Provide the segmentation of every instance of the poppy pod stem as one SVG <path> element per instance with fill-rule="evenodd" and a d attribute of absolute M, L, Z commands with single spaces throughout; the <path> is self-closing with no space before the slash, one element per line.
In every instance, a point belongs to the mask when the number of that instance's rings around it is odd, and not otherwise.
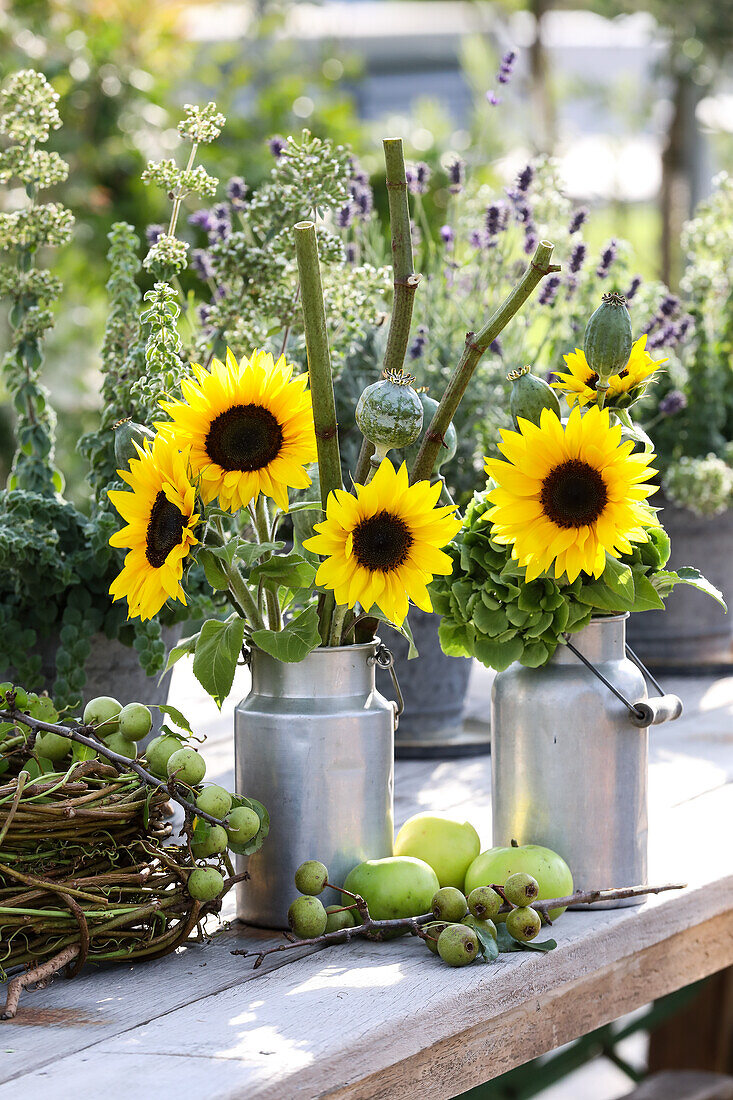
<path fill-rule="evenodd" d="M 393 305 L 383 366 L 384 371 L 402 372 L 410 333 L 415 292 L 420 281 L 420 275 L 414 273 L 412 243 L 408 194 L 402 138 L 388 138 L 383 141 L 390 220 L 394 294 Z M 374 452 L 374 444 L 366 438 L 361 449 L 354 478 L 361 485 L 369 476 L 371 459 Z"/>
<path fill-rule="evenodd" d="M 463 354 L 450 379 L 425 435 L 411 473 L 411 483 L 430 478 L 438 455 L 444 443 L 444 438 L 477 365 L 485 352 L 523 305 L 543 278 L 549 274 L 560 270 L 560 266 L 550 263 L 554 249 L 553 244 L 547 241 L 540 241 L 531 262 L 518 283 L 477 334 L 469 331 L 466 338 Z"/>
<path fill-rule="evenodd" d="M 319 261 L 316 230 L 313 222 L 305 221 L 296 224 L 294 230 L 304 324 L 310 386 L 312 400 L 323 511 L 325 516 L 326 504 L 331 492 L 342 488 L 341 468 L 332 373 Z M 322 642 L 327 645 L 330 637 L 334 602 L 332 593 L 328 593 L 321 618 Z"/>

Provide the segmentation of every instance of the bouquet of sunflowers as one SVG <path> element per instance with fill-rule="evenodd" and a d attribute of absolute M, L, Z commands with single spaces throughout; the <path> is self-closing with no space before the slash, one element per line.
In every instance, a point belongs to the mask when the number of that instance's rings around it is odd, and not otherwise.
<path fill-rule="evenodd" d="M 474 657 L 500 671 L 516 660 L 529 667 L 543 666 L 568 635 L 584 628 L 592 617 L 664 608 L 664 599 L 678 582 L 693 585 L 724 604 L 721 594 L 693 567 L 667 570 L 670 542 L 649 499 L 659 488 L 652 483 L 655 456 L 650 438 L 634 424 L 628 411 L 640 399 L 664 360 L 654 361 L 646 350 L 644 336 L 632 343 L 631 321 L 623 295 L 608 293 L 587 324 L 584 347 L 566 356 L 567 371 L 550 384 L 523 368 L 508 375 L 512 385 L 511 408 L 516 431 L 504 430 L 498 448 L 503 457 L 486 459 L 487 487 L 471 500 L 459 536 L 448 550 L 453 562 L 452 572 L 432 583 L 434 609 L 443 615 L 439 636 L 446 654 Z M 563 418 L 556 390 L 564 395 L 571 412 Z"/>
<path fill-rule="evenodd" d="M 115 600 L 127 599 L 130 615 L 150 620 L 171 600 L 185 604 L 187 574 L 195 561 L 213 590 L 224 594 L 232 609 L 227 618 L 211 618 L 170 652 L 168 667 L 185 654 L 193 654 L 193 672 L 219 705 L 228 694 L 245 643 L 284 662 L 299 662 L 317 647 L 371 641 L 381 620 L 409 635 L 406 620 L 410 600 L 425 611 L 433 609 L 428 586 L 435 576 L 451 572 L 452 559 L 445 549 L 461 526 L 441 478 L 432 476 L 458 403 L 482 355 L 544 276 L 558 268 L 549 263 L 553 246 L 542 241 L 517 287 L 478 332 L 469 334 L 463 355 L 441 401 L 426 405 L 403 370 L 418 275 L 414 274 L 407 183 L 401 140 L 384 142 L 393 247 L 394 300 L 386 347 L 383 378 L 364 389 L 355 412 L 363 443 L 350 488 L 344 484 L 318 244 L 320 227 L 313 221 L 296 223 L 293 231 L 309 373 L 300 375 L 286 356 L 258 350 L 239 360 L 231 351 L 183 374 L 178 395 L 159 401 L 162 411 L 152 430 L 141 425 L 125 424 L 118 454 L 127 458 L 119 472 L 129 490 L 111 489 L 108 497 L 127 524 L 110 537 L 111 545 L 127 549 L 123 568 L 109 589 Z M 410 472 L 405 461 L 397 468 L 387 455 L 394 448 L 415 458 Z M 293 543 L 281 538 L 285 516 L 292 518 Z"/>

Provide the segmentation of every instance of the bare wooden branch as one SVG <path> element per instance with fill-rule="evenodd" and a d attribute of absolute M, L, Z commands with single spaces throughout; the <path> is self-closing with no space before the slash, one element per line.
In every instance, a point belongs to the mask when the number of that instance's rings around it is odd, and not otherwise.
<path fill-rule="evenodd" d="M 432 912 L 412 917 L 380 920 L 373 919 L 369 912 L 368 905 L 363 897 L 327 882 L 329 887 L 353 898 L 362 920 L 361 924 L 343 929 L 339 929 L 308 939 L 297 939 L 289 933 L 283 933 L 288 942 L 259 952 L 242 949 L 233 950 L 230 954 L 255 958 L 253 969 L 258 969 L 268 955 L 304 946 L 325 947 L 346 943 L 356 938 L 365 938 L 372 941 L 379 941 L 396 933 L 408 933 L 424 939 L 429 938 L 423 930 L 423 926 L 437 920 Z M 553 923 L 546 917 L 550 909 L 622 899 L 649 894 L 657 894 L 665 891 L 684 889 L 686 884 L 665 884 L 658 886 L 639 886 L 605 890 L 579 891 L 564 897 L 534 902 L 531 907 L 539 911 L 547 924 Z M 506 903 L 501 907 L 500 912 L 507 912 L 516 907 Z M 491 888 L 504 897 L 503 887 L 492 884 Z"/>

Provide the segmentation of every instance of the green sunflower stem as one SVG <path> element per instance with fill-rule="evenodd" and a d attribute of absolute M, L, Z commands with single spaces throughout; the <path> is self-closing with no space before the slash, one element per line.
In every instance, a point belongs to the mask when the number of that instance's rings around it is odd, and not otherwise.
<path fill-rule="evenodd" d="M 294 230 L 306 344 L 309 377 L 313 408 L 322 504 L 324 515 L 329 494 L 342 487 L 341 467 L 332 373 L 315 225 L 312 221 L 296 223 Z M 321 637 L 324 645 L 329 644 L 335 601 L 332 593 L 327 593 L 321 618 Z"/>
<path fill-rule="evenodd" d="M 241 574 L 236 564 L 227 567 L 222 561 L 222 565 L 226 571 L 229 588 L 233 597 L 244 612 L 250 626 L 254 629 L 266 629 L 266 625 L 263 619 L 256 602 Z"/>
<path fill-rule="evenodd" d="M 265 543 L 271 541 L 271 532 L 269 512 L 266 499 L 263 493 L 259 493 L 256 503 L 254 515 L 255 527 L 259 543 Z M 282 626 L 282 618 L 280 605 L 277 593 L 265 588 L 265 596 L 269 625 L 271 630 L 279 630 Z M 261 558 L 263 563 L 272 556 L 269 552 Z"/>
<path fill-rule="evenodd" d="M 335 647 L 341 645 L 343 640 L 343 630 L 348 608 L 346 605 L 336 605 L 333 614 L 328 642 L 329 646 Z"/>
<path fill-rule="evenodd" d="M 549 274 L 560 270 L 560 266 L 550 263 L 554 248 L 552 243 L 541 240 L 527 269 L 519 282 L 478 333 L 469 332 L 466 337 L 464 352 L 450 379 L 423 440 L 412 470 L 410 479 L 411 483 L 430 478 L 445 435 L 454 417 L 464 393 L 480 360 L 488 348 L 526 301 L 543 278 Z"/>
<path fill-rule="evenodd" d="M 375 449 L 374 444 L 364 436 L 360 450 L 354 475 L 354 480 L 356 484 L 364 484 L 369 474 L 370 466 L 370 461 Z"/>

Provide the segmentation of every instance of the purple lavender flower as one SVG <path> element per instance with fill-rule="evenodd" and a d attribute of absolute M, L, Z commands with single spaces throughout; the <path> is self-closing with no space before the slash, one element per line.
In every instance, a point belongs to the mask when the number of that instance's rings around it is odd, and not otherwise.
<path fill-rule="evenodd" d="M 666 417 L 673 415 L 686 408 L 688 402 L 687 397 L 683 392 L 678 389 L 674 389 L 664 396 L 659 402 L 658 409 L 661 416 Z"/>
<path fill-rule="evenodd" d="M 278 161 L 287 147 L 287 141 L 280 135 L 275 135 L 269 139 L 267 143 L 271 154 Z"/>
<path fill-rule="evenodd" d="M 665 324 L 649 336 L 647 342 L 647 350 L 654 350 L 666 347 L 674 343 L 676 326 L 669 324 Z"/>
<path fill-rule="evenodd" d="M 149 246 L 156 244 L 160 236 L 164 235 L 166 231 L 164 226 L 159 224 L 151 224 L 146 227 L 145 234 L 146 240 Z"/>
<path fill-rule="evenodd" d="M 485 94 L 487 102 L 492 106 L 498 106 L 502 102 L 501 98 L 497 96 L 493 90 L 488 90 Z"/>
<path fill-rule="evenodd" d="M 675 343 L 681 343 L 685 338 L 690 329 L 693 327 L 694 323 L 693 317 L 686 313 L 675 326 Z"/>
<path fill-rule="evenodd" d="M 538 238 L 536 226 L 531 222 L 525 226 L 525 238 L 523 248 L 525 254 L 529 254 L 533 253 L 537 246 L 538 242 Z"/>
<path fill-rule="evenodd" d="M 500 201 L 491 203 L 487 206 L 485 216 L 485 224 L 486 230 L 490 238 L 496 237 L 501 232 L 505 229 L 508 221 L 509 212 L 505 203 Z"/>
<path fill-rule="evenodd" d="M 503 349 L 500 340 L 496 337 L 489 346 L 489 350 L 499 357 L 503 356 Z"/>
<path fill-rule="evenodd" d="M 545 280 L 538 299 L 539 305 L 550 305 L 554 302 L 561 281 L 558 276 L 553 275 Z"/>
<path fill-rule="evenodd" d="M 188 216 L 188 222 L 192 227 L 201 229 L 209 234 L 212 231 L 214 226 L 214 219 L 210 211 L 206 209 L 201 209 Z"/>
<path fill-rule="evenodd" d="M 513 69 L 516 62 L 516 55 L 515 51 L 511 50 L 503 55 L 501 62 L 500 67 L 497 73 L 497 81 L 501 84 L 506 84 L 510 81 Z"/>
<path fill-rule="evenodd" d="M 201 325 L 206 325 L 210 315 L 211 310 L 209 305 L 201 304 L 197 308 L 197 316 Z"/>
<path fill-rule="evenodd" d="M 373 193 L 370 185 L 362 185 L 357 193 L 352 192 L 355 211 L 362 220 L 366 220 L 371 215 L 373 208 Z"/>
<path fill-rule="evenodd" d="M 480 230 L 472 230 L 469 235 L 469 243 L 473 248 L 478 249 L 483 248 L 485 243 L 489 247 L 494 243 L 486 239 Z"/>
<path fill-rule="evenodd" d="M 408 166 L 406 170 L 406 177 L 410 193 L 417 195 L 426 193 L 427 189 L 427 185 L 431 175 L 431 168 L 424 162 L 418 162 L 417 164 Z"/>
<path fill-rule="evenodd" d="M 545 381 L 549 384 L 560 380 L 558 374 L 552 370 L 548 370 L 545 375 Z"/>
<path fill-rule="evenodd" d="M 196 275 L 204 282 L 214 277 L 214 268 L 212 258 L 209 252 L 204 249 L 194 249 L 191 255 L 191 266 Z"/>
<path fill-rule="evenodd" d="M 527 164 L 519 173 L 517 177 L 517 188 L 519 192 L 523 194 L 527 192 L 532 182 L 534 175 L 534 170 L 531 164 Z"/>
<path fill-rule="evenodd" d="M 587 252 L 587 247 L 583 242 L 579 242 L 572 250 L 569 262 L 569 272 L 574 275 L 578 273 L 586 258 Z"/>
<path fill-rule="evenodd" d="M 338 212 L 336 218 L 337 225 L 341 228 L 347 228 L 352 224 L 354 216 L 354 207 L 352 203 L 348 201 Z"/>
<path fill-rule="evenodd" d="M 663 317 L 670 318 L 676 314 L 680 303 L 678 298 L 671 294 L 665 296 L 659 306 L 658 311 Z"/>
<path fill-rule="evenodd" d="M 441 226 L 439 232 L 443 244 L 449 249 L 453 247 L 454 241 L 454 231 L 450 225 L 444 224 L 446 225 Z"/>
<path fill-rule="evenodd" d="M 642 283 L 642 277 L 637 275 L 633 277 L 624 295 L 627 301 L 628 302 L 632 300 L 635 296 Z"/>
<path fill-rule="evenodd" d="M 411 360 L 417 360 L 423 356 L 427 342 L 427 329 L 423 326 L 419 326 L 417 330 L 414 342 L 410 345 L 408 353 Z"/>
<path fill-rule="evenodd" d="M 611 239 L 601 254 L 600 262 L 596 273 L 598 278 L 605 278 L 609 273 L 610 268 L 616 259 L 617 251 L 617 243 L 616 239 Z"/>
<path fill-rule="evenodd" d="M 227 182 L 226 189 L 226 194 L 232 206 L 235 210 L 241 210 L 245 208 L 246 202 L 246 183 L 242 177 L 233 177 Z"/>
<path fill-rule="evenodd" d="M 463 189 L 465 185 L 466 162 L 458 156 L 453 156 L 447 164 L 446 169 L 449 181 L 449 190 L 451 194 L 459 194 Z"/>
<path fill-rule="evenodd" d="M 574 213 L 569 224 L 568 231 L 570 236 L 579 231 L 588 218 L 589 212 L 588 207 L 582 207 L 577 210 Z"/>
<path fill-rule="evenodd" d="M 232 227 L 230 207 L 225 203 L 218 203 L 212 208 L 211 215 L 212 215 L 211 226 L 209 230 L 209 239 L 211 243 L 225 239 L 229 236 Z"/>
<path fill-rule="evenodd" d="M 346 261 L 350 264 L 355 264 L 357 259 L 357 248 L 355 242 L 348 242 L 346 246 Z"/>

